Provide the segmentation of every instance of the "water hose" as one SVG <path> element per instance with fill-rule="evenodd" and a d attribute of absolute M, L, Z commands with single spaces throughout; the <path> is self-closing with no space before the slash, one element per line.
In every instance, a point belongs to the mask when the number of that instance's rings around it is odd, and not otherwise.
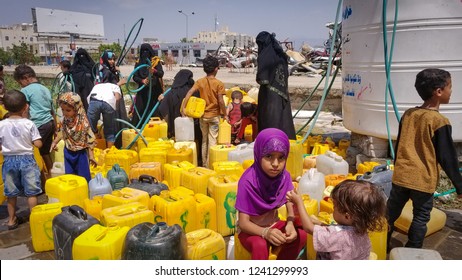
<path fill-rule="evenodd" d="M 119 122 L 123 123 L 127 125 L 133 129 L 137 132 L 137 136 L 135 140 L 131 143 L 130 144 L 126 149 L 130 149 L 133 144 L 138 138 L 138 136 L 140 136 L 147 147 L 148 143 L 148 142 L 136 127 L 134 126 L 129 122 L 125 121 L 126 120 L 116 118 L 115 120 Z M 117 138 L 122 131 L 126 129 L 125 127 L 124 129 L 120 130 L 115 137 L 117 140 Z M 123 150 L 123 147 L 122 148 Z"/>
<path fill-rule="evenodd" d="M 329 79 L 332 65 L 333 57 L 333 49 L 335 44 L 331 44 L 330 48 L 328 65 L 327 70 L 326 78 L 325 82 L 324 91 L 319 104 L 318 107 L 321 108 L 327 95 Z M 337 33 L 338 27 L 338 20 L 342 5 L 343 0 L 339 0 L 337 8 L 335 21 L 333 35 L 333 42 L 335 42 L 337 38 L 338 32 Z M 301 141 L 297 141 L 297 143 L 304 143 L 307 139 L 313 129 L 317 119 L 321 110 L 319 109 L 316 113 L 314 119 L 314 121 L 310 127 Z"/>
<path fill-rule="evenodd" d="M 322 108 L 318 105 L 315 111 L 315 114 L 311 116 L 305 124 L 300 128 L 299 129 L 296 133 L 297 134 L 298 134 L 311 122 L 314 117 L 318 112 L 318 111 Z M 327 90 L 327 93 L 331 91 L 330 90 L 340 69 L 340 67 L 337 67 L 336 71 L 334 73 L 333 77 L 330 82 L 329 86 Z"/>
<path fill-rule="evenodd" d="M 137 134 L 130 144 L 125 148 L 130 149 L 137 140 L 139 136 L 143 137 L 143 140 L 147 147 L 147 142 L 142 135 L 142 134 L 147 123 L 149 122 L 150 118 L 155 111 L 159 105 L 159 103 L 158 101 L 149 113 L 148 116 L 142 126 L 141 129 L 139 129 L 131 124 L 130 123 L 130 127 L 134 128 L 136 130 Z M 171 88 L 168 88 L 163 94 L 164 96 L 168 94 L 171 90 Z M 115 138 L 117 139 L 117 138 L 124 129 L 122 129 L 116 134 Z M 122 122 L 126 123 L 125 121 Z"/>
<path fill-rule="evenodd" d="M 383 0 L 382 19 L 383 45 L 384 43 L 384 60 L 386 77 L 385 98 L 385 115 L 387 132 L 387 136 L 389 144 L 391 155 L 394 160 L 395 156 L 394 151 L 389 124 L 388 109 L 388 92 L 391 98 L 396 118 L 399 123 L 400 117 L 399 113 L 394 96 L 394 92 L 392 87 L 390 73 L 393 52 L 394 48 L 394 44 L 398 14 L 398 0 L 395 0 L 395 10 L 392 39 L 389 58 L 388 55 L 388 44 L 387 39 L 386 14 L 387 0 Z"/>
<path fill-rule="evenodd" d="M 135 105 L 135 103 L 131 94 L 130 95 L 130 96 L 134 105 L 133 107 L 139 119 L 139 121 L 136 125 L 137 128 L 141 127 L 142 122 L 146 115 L 147 111 L 148 110 L 144 110 L 143 114 L 141 117 L 138 110 Z M 145 64 L 140 65 L 133 70 L 129 76 L 128 80 L 130 80 L 136 72 L 140 69 L 144 67 L 150 68 L 152 65 L 151 66 L 151 62 L 148 58 L 147 61 L 149 61 Z M 152 95 L 151 97 L 152 89 L 152 84 L 151 82 L 149 83 L 148 100 L 146 105 L 146 109 L 148 107 L 151 102 Z M 137 89 L 133 90 L 128 87 L 128 82 L 126 87 L 127 89 L 130 93 L 136 93 L 143 89 L 146 85 L 144 84 L 140 87 Z M 151 81 L 152 77 L 152 75 L 150 71 L 148 71 L 148 80 Z M 146 118 L 147 121 L 150 118 Z"/>
<path fill-rule="evenodd" d="M 75 85 L 71 74 L 65 75 L 61 72 L 56 75 L 51 87 L 51 90 L 52 96 L 55 92 L 57 95 L 55 108 L 54 106 L 53 110 L 56 116 L 60 117 L 62 117 L 58 115 L 57 109 L 59 106 L 59 100 L 60 94 L 65 90 L 63 90 L 68 82 L 71 84 L 71 89 L 74 94 L 75 92 Z M 62 76 L 65 79 L 61 79 Z"/>
<path fill-rule="evenodd" d="M 122 62 L 123 60 L 130 50 L 138 36 L 142 27 L 144 20 L 144 18 L 140 18 L 132 27 L 125 42 L 123 48 L 122 46 L 121 54 L 118 59 L 116 63 L 116 66 L 119 66 Z M 127 50 L 126 52 L 125 49 L 127 45 L 128 37 L 129 39 L 135 27 L 136 26 L 139 24 L 138 30 L 133 40 Z"/>
<path fill-rule="evenodd" d="M 318 83 L 307 98 L 305 100 L 298 110 L 297 111 L 293 116 L 293 120 L 297 115 L 302 109 L 308 101 L 310 101 L 313 95 L 317 90 L 319 86 L 326 76 L 327 72 L 325 72 L 322 76 Z M 334 58 L 337 57 L 338 53 L 339 53 L 341 44 L 340 44 L 338 48 L 337 47 L 336 51 L 334 55 Z M 335 80 L 335 76 L 336 76 L 335 74 L 334 78 Z M 337 69 L 336 72 L 337 74 Z M 298 135 L 298 132 L 297 133 Z"/>
<path fill-rule="evenodd" d="M 293 116 L 293 120 L 297 115 L 303 108 L 306 103 L 311 100 L 312 97 L 315 91 L 317 91 L 317 90 L 319 86 L 326 76 L 326 74 L 325 72 L 322 76 L 322 77 L 317 84 L 310 94 L 305 100 L 298 110 L 297 111 Z"/>

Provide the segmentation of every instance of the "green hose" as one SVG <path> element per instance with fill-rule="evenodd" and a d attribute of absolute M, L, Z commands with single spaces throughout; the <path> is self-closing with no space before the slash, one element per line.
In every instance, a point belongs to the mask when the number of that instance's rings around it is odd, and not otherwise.
<path fill-rule="evenodd" d="M 125 57 L 128 53 L 135 42 L 139 34 L 144 21 L 144 18 L 140 18 L 132 27 L 128 35 L 127 40 L 126 39 L 123 48 L 122 46 L 121 54 L 119 57 L 117 63 L 116 61 L 116 66 L 119 66 Z M 124 52 L 127 44 L 128 38 L 130 38 L 131 35 L 135 27 L 139 22 L 139 27 L 134 39 L 128 48 L 126 52 Z"/>
<path fill-rule="evenodd" d="M 329 79 L 332 65 L 333 57 L 332 59 L 333 53 L 333 49 L 335 44 L 331 44 L 330 48 L 328 65 L 327 70 L 326 78 L 325 82 L 324 91 L 318 107 L 322 108 L 324 101 L 327 95 L 329 86 L 328 87 Z M 337 33 L 338 27 L 338 20 L 342 5 L 343 0 L 339 0 L 337 8 L 335 21 L 333 35 L 333 42 L 335 42 L 337 38 L 338 32 Z M 307 139 L 313 129 L 318 117 L 321 110 L 322 109 L 318 109 L 320 110 L 317 110 L 314 118 L 314 121 L 310 127 L 301 141 L 297 141 L 297 143 L 304 143 Z"/>
<path fill-rule="evenodd" d="M 398 0 L 395 0 L 395 9 L 394 22 L 392 36 L 392 41 L 390 49 L 390 55 L 388 58 L 388 46 L 387 37 L 386 18 L 387 0 L 383 0 L 382 15 L 382 30 L 383 34 L 384 54 L 384 60 L 386 77 L 385 98 L 385 116 L 388 140 L 391 154 L 391 155 L 394 160 L 395 156 L 392 140 L 391 136 L 389 124 L 388 109 L 388 91 L 390 94 L 395 114 L 398 122 L 400 121 L 400 117 L 398 109 L 394 97 L 394 93 L 391 82 L 390 73 L 394 44 L 398 14 Z"/>

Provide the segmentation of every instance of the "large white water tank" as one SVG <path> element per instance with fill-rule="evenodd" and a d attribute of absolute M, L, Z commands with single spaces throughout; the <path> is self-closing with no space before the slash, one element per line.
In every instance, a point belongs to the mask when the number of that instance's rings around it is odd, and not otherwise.
<path fill-rule="evenodd" d="M 462 2 L 458 0 L 406 0 L 398 2 L 398 17 L 391 70 L 391 80 L 400 116 L 408 108 L 420 106 L 423 102 L 414 88 L 415 77 L 417 73 L 426 68 L 441 68 L 451 72 L 453 91 L 449 104 L 440 106 L 440 112 L 449 119 L 453 127 L 453 137 L 455 142 L 462 142 Z M 382 0 L 344 0 L 342 30 L 343 41 L 342 54 L 343 70 L 342 74 L 343 82 L 343 119 L 345 127 L 356 133 L 387 139 L 385 108 L 385 94 L 386 76 L 385 72 L 382 23 Z M 388 49 L 390 50 L 396 1 L 388 1 L 387 12 L 387 31 Z M 388 113 L 392 138 L 396 139 L 398 131 L 398 123 L 389 97 Z"/>

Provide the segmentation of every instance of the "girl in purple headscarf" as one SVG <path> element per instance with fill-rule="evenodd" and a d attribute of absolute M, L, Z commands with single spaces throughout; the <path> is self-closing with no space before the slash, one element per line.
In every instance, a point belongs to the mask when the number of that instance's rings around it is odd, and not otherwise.
<path fill-rule="evenodd" d="M 252 259 L 268 259 L 269 253 L 269 246 L 277 247 L 278 259 L 296 259 L 301 249 L 305 246 L 307 233 L 294 225 L 294 213 L 293 204 L 287 201 L 285 194 L 294 188 L 291 180 L 291 176 L 285 168 L 290 146 L 287 135 L 281 130 L 273 128 L 268 128 L 261 131 L 256 138 L 254 148 L 254 164 L 244 172 L 239 182 L 235 207 L 239 211 L 238 220 L 238 236 L 241 243 L 252 255 Z M 278 217 L 278 208 L 284 205 L 287 207 L 287 221 L 280 221 Z"/>

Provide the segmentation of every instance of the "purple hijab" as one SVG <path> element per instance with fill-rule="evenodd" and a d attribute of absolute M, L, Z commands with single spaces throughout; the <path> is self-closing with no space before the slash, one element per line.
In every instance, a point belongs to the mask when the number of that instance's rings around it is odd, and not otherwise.
<path fill-rule="evenodd" d="M 287 157 L 289 153 L 290 143 L 286 134 L 281 130 L 274 128 L 268 128 L 261 131 L 256 138 L 254 148 L 254 164 L 245 171 L 239 181 L 235 208 L 241 212 L 253 216 L 261 215 L 271 210 L 278 208 L 287 202 L 285 197 L 288 190 L 292 190 L 293 186 L 289 172 L 284 168 L 284 172 L 273 178 L 268 176 L 261 167 L 261 161 L 264 156 L 272 152 L 282 152 Z"/>

